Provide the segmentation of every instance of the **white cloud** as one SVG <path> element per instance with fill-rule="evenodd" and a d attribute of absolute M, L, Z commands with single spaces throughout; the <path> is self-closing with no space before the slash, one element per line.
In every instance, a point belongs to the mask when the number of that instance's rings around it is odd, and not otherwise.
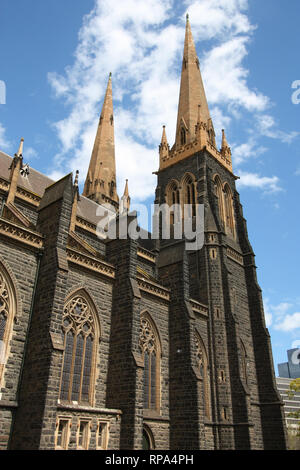
<path fill-rule="evenodd" d="M 71 170 L 79 169 L 81 182 L 85 179 L 109 72 L 113 73 L 113 84 L 118 191 L 122 191 L 125 178 L 129 178 L 131 196 L 136 200 L 141 201 L 154 194 L 155 180 L 152 174 L 158 167 L 158 148 L 164 123 L 170 145 L 174 142 L 179 90 L 181 57 L 184 37 L 184 11 L 178 16 L 179 4 L 173 0 L 150 0 L 143 2 L 136 0 L 121 1 L 95 0 L 95 7 L 83 20 L 73 64 L 66 67 L 63 76 L 51 71 L 48 76 L 56 99 L 61 99 L 66 106 L 67 115 L 53 125 L 62 147 L 54 162 L 55 169 L 50 176 L 62 175 Z M 183 5 L 190 15 L 194 37 L 198 40 L 212 40 L 212 48 L 200 58 L 207 94 L 219 139 L 221 128 L 227 127 L 245 111 L 254 114 L 265 113 L 269 106 L 269 98 L 257 91 L 249 88 L 247 81 L 249 72 L 243 65 L 254 28 L 247 15 L 248 0 L 206 0 L 196 1 L 186 0 Z M 256 187 L 266 191 L 279 191 L 278 177 L 270 178 L 244 172 L 240 185 Z M 262 154 L 265 148 L 250 141 L 237 147 L 236 162 L 242 163 L 255 153 Z M 275 127 L 271 123 L 265 132 L 272 133 Z"/>
<path fill-rule="evenodd" d="M 232 151 L 233 155 L 232 154 L 234 166 L 235 165 L 236 166 L 242 163 L 251 157 L 256 158 L 261 155 L 265 153 L 268 149 L 267 148 L 262 146 L 258 146 L 257 143 L 254 138 L 250 137 L 248 141 L 244 143 L 239 145 L 235 145 L 232 147 Z"/>
<path fill-rule="evenodd" d="M 292 306 L 292 304 L 287 302 L 282 302 L 276 306 L 272 306 L 272 310 L 278 319 L 280 319 L 284 317 Z"/>
<path fill-rule="evenodd" d="M 282 302 L 277 305 L 271 305 L 268 298 L 264 300 L 264 307 L 267 326 L 272 326 L 276 331 L 290 332 L 299 328 L 300 328 L 300 312 L 292 313 L 288 312 L 293 308 L 293 304 L 289 302 Z"/>
<path fill-rule="evenodd" d="M 273 139 L 277 139 L 285 143 L 290 144 L 294 139 L 300 135 L 300 132 L 295 131 L 289 132 L 285 132 L 278 129 L 274 118 L 267 114 L 257 115 L 257 129 L 261 134 L 265 136 Z"/>
<path fill-rule="evenodd" d="M 264 312 L 265 316 L 266 326 L 269 327 L 272 325 L 273 319 L 271 309 L 270 311 L 269 299 L 264 299 Z"/>
<path fill-rule="evenodd" d="M 36 159 L 38 156 L 38 154 L 36 150 L 32 147 L 25 147 L 24 150 L 24 159 L 31 160 Z"/>
<path fill-rule="evenodd" d="M 194 2 L 186 1 L 184 2 L 188 6 L 187 10 L 191 17 L 196 30 L 195 37 L 197 39 L 211 39 L 217 37 L 222 39 L 226 36 L 240 34 L 248 34 L 253 31 L 254 27 L 250 23 L 248 18 L 243 11 L 247 10 L 248 4 L 247 0 L 203 0 Z"/>
<path fill-rule="evenodd" d="M 11 146 L 11 141 L 10 143 L 6 136 L 6 130 L 2 124 L 0 122 L 0 149 L 4 150 L 9 150 Z"/>
<path fill-rule="evenodd" d="M 300 312 L 296 312 L 296 313 L 290 315 L 286 315 L 284 319 L 279 323 L 277 323 L 274 327 L 274 329 L 286 332 L 289 332 L 294 330 L 300 328 Z"/>
<path fill-rule="evenodd" d="M 282 191 L 282 189 L 279 185 L 279 178 L 276 176 L 271 177 L 261 176 L 256 173 L 248 173 L 250 172 L 239 171 L 240 180 L 237 181 L 237 185 L 238 189 L 246 187 L 256 189 L 260 189 L 267 193 L 272 193 Z"/>
<path fill-rule="evenodd" d="M 249 37 L 239 36 L 231 39 L 215 47 L 206 54 L 202 63 L 204 79 L 206 83 L 206 89 L 209 101 L 213 103 L 232 105 L 251 111 L 264 111 L 269 105 L 269 99 L 262 94 L 249 89 L 247 82 L 249 72 L 241 65 L 247 54 L 247 44 L 249 41 Z"/>

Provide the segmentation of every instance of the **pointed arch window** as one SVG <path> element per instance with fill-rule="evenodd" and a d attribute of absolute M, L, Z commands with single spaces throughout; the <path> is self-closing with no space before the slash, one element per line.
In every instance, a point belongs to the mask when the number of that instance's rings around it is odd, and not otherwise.
<path fill-rule="evenodd" d="M 224 186 L 224 198 L 225 220 L 227 233 L 232 234 L 230 235 L 234 236 L 235 232 L 234 213 L 233 208 L 233 198 L 231 190 L 227 182 Z"/>
<path fill-rule="evenodd" d="M 65 338 L 65 345 L 62 370 L 60 392 L 60 399 L 67 402 L 92 403 L 95 369 L 96 346 L 99 340 L 99 336 L 95 312 L 87 298 L 83 295 L 75 295 L 66 304 L 64 310 L 62 327 Z"/>
<path fill-rule="evenodd" d="M 184 193 L 184 204 L 187 204 L 189 208 L 189 216 L 191 216 L 195 217 L 196 215 L 196 196 L 195 183 L 195 179 L 189 174 L 188 174 L 183 177 L 182 184 L 183 189 Z"/>
<path fill-rule="evenodd" d="M 11 335 L 13 320 L 16 310 L 16 301 L 15 292 L 11 282 L 10 278 L 4 269 L 0 268 L 0 380 L 2 379 L 5 365 L 7 357 L 9 340 Z"/>
<path fill-rule="evenodd" d="M 160 405 L 160 358 L 161 352 L 160 343 L 156 329 L 148 316 L 143 314 L 141 318 L 139 342 L 139 346 L 144 363 L 144 378 L 143 382 L 144 394 L 144 409 L 151 409 L 159 411 Z"/>
<path fill-rule="evenodd" d="M 203 386 L 203 393 L 204 409 L 205 417 L 209 420 L 211 415 L 210 410 L 210 382 L 209 373 L 208 360 L 205 348 L 203 342 L 198 334 L 196 332 L 195 336 L 196 354 L 196 363 L 199 374 L 202 380 Z"/>
<path fill-rule="evenodd" d="M 218 199 L 218 205 L 220 220 L 223 225 L 224 225 L 225 221 L 224 216 L 223 194 L 222 185 L 221 181 L 218 175 L 216 175 L 214 179 L 215 191 L 215 193 Z"/>

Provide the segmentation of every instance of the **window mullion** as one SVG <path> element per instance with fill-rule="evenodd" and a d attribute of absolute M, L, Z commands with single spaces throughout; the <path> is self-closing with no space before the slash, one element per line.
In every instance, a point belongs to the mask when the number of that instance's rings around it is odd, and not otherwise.
<path fill-rule="evenodd" d="M 86 359 L 85 355 L 86 349 L 86 341 L 87 337 L 85 335 L 84 340 L 82 355 L 81 373 L 80 378 L 79 395 L 79 402 L 81 401 L 82 391 L 83 375 Z"/>
<path fill-rule="evenodd" d="M 71 401 L 72 397 L 73 382 L 74 370 L 75 361 L 76 357 L 77 341 L 78 334 L 75 332 L 73 345 L 72 360 L 71 366 L 70 369 L 70 382 L 69 387 L 68 400 Z"/>

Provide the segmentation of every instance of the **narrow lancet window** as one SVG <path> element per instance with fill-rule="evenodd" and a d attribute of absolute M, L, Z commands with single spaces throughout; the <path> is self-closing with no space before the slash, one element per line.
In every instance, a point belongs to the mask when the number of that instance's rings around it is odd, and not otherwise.
<path fill-rule="evenodd" d="M 151 409 L 159 411 L 159 397 L 160 389 L 159 385 L 160 381 L 160 346 L 158 336 L 152 323 L 146 315 L 142 315 L 141 322 L 139 342 L 139 347 L 143 357 L 144 365 L 144 409 Z"/>

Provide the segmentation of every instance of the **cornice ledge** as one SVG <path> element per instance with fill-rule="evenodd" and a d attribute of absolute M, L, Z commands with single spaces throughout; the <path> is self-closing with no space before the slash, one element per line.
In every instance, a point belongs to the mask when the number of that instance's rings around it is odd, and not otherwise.
<path fill-rule="evenodd" d="M 5 236 L 9 238 L 29 246 L 39 249 L 43 248 L 44 240 L 43 235 L 27 228 L 22 227 L 0 217 L 0 234 Z"/>
<path fill-rule="evenodd" d="M 72 248 L 67 247 L 67 261 L 73 263 L 85 268 L 96 272 L 112 279 L 116 278 L 115 277 L 115 270 L 114 266 L 103 261 L 99 259 L 82 253 Z"/>

